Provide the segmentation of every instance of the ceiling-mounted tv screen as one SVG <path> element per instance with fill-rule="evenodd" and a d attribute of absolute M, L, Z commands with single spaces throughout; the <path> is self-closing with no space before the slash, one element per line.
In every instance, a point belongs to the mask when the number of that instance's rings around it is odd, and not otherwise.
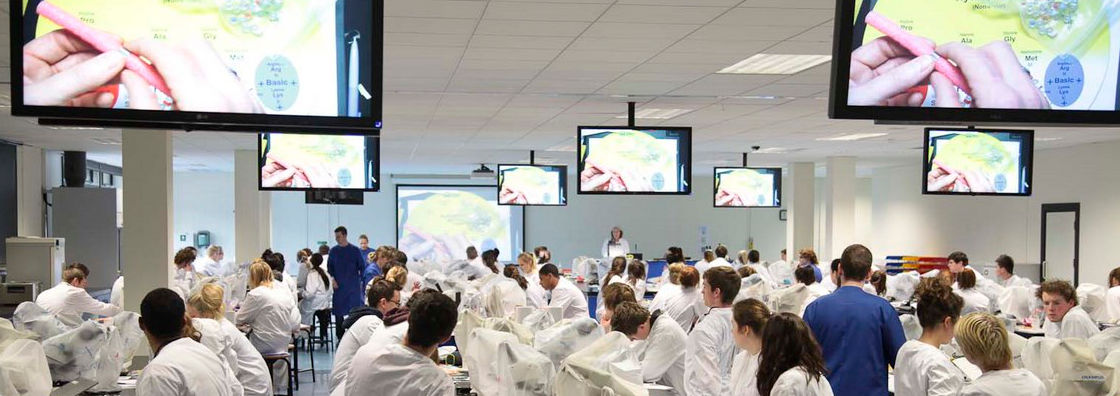
<path fill-rule="evenodd" d="M 722 167 L 716 167 L 714 171 L 714 206 L 723 208 L 746 207 L 761 207 L 774 208 L 781 207 L 781 185 L 782 173 L 781 168 Z"/>
<path fill-rule="evenodd" d="M 925 134 L 923 194 L 1004 195 L 1030 196 L 1032 189 L 1033 131 L 990 130 L 927 128 Z"/>
<path fill-rule="evenodd" d="M 560 165 L 535 165 L 499 164 L 497 169 L 498 185 L 498 205 L 553 206 L 565 206 L 567 202 L 567 167 Z"/>
<path fill-rule="evenodd" d="M 691 128 L 685 127 L 582 127 L 578 127 L 578 190 L 580 194 L 677 194 L 686 195 L 691 193 Z"/>
<path fill-rule="evenodd" d="M 911 123 L 998 124 L 1022 123 L 1109 124 L 1120 122 L 1120 81 L 1117 76 L 1120 64 L 1120 27 L 1113 16 L 1120 10 L 1119 4 L 1109 1 L 925 1 L 903 0 L 837 0 L 830 107 L 830 118 L 869 119 Z"/>
<path fill-rule="evenodd" d="M 379 138 L 368 135 L 331 135 L 276 133 L 259 134 L 258 143 L 259 189 L 264 190 L 345 190 L 378 191 L 380 186 L 379 177 Z"/>
<path fill-rule="evenodd" d="M 12 108 L 13 115 L 39 117 L 41 123 L 50 124 L 258 131 L 321 131 L 325 133 L 368 132 L 381 128 L 383 0 L 174 0 L 10 0 Z"/>

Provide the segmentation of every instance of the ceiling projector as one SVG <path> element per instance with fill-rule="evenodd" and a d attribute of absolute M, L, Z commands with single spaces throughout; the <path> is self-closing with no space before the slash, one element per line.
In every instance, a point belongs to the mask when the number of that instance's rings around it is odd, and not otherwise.
<path fill-rule="evenodd" d="M 472 171 L 471 174 L 471 178 L 476 180 L 481 179 L 490 179 L 495 178 L 496 174 L 493 170 L 489 168 L 484 164 L 480 164 L 479 168 Z"/>

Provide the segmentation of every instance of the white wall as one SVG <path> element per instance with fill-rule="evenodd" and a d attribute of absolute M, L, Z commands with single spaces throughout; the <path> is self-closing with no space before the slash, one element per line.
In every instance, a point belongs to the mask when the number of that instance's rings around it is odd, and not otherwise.
<path fill-rule="evenodd" d="M 231 260 L 236 257 L 235 244 L 234 218 L 233 173 L 227 172 L 174 172 L 173 177 L 174 191 L 174 201 L 173 249 L 177 250 L 187 246 L 193 245 L 195 233 L 201 230 L 211 231 L 211 244 L 222 246 L 226 257 Z M 186 234 L 187 241 L 179 241 L 180 234 Z"/>

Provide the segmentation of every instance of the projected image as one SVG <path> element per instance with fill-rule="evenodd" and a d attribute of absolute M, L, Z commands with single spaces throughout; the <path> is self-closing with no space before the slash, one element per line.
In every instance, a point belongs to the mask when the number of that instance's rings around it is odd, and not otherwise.
<path fill-rule="evenodd" d="M 1030 156 L 1029 151 L 1031 146 L 1030 137 L 1022 133 L 947 131 L 929 130 L 928 135 L 926 174 L 926 191 L 946 193 L 1029 194 L 1029 167 L 1024 159 Z"/>
<path fill-rule="evenodd" d="M 847 104 L 857 106 L 890 106 L 1013 109 L 1047 109 L 1115 111 L 1117 107 L 1117 67 L 1120 60 L 1120 27 L 1114 15 L 1120 8 L 1115 1 L 1075 0 L 973 1 L 849 0 L 855 3 L 856 17 L 849 75 Z"/>
<path fill-rule="evenodd" d="M 378 149 L 377 138 L 370 136 L 320 135 L 271 133 L 260 135 L 260 187 L 264 189 L 341 189 L 378 190 Z"/>
<path fill-rule="evenodd" d="M 661 129 L 581 128 L 579 132 L 580 147 L 579 178 L 581 192 L 632 193 L 690 193 L 690 128 Z"/>
<path fill-rule="evenodd" d="M 714 203 L 716 207 L 780 207 L 780 196 L 781 168 L 716 168 L 714 184 L 715 188 Z"/>
<path fill-rule="evenodd" d="M 398 248 L 405 252 L 411 260 L 426 260 L 436 262 L 466 259 L 465 251 L 468 246 L 475 246 L 480 252 L 494 248 L 500 249 L 500 260 L 509 262 L 522 248 L 522 207 L 498 206 L 495 186 L 410 186 L 398 185 L 397 190 Z"/>
<path fill-rule="evenodd" d="M 499 165 L 498 172 L 499 205 L 551 205 L 558 206 L 566 204 L 566 188 L 567 166 L 530 165 Z"/>

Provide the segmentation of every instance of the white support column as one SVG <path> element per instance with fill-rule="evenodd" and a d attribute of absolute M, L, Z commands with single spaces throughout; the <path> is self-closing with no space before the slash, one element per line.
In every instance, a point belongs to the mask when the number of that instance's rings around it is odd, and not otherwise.
<path fill-rule="evenodd" d="M 45 170 L 44 171 L 45 159 L 44 150 L 38 147 L 26 146 L 17 146 L 17 236 L 44 236 L 44 221 L 45 217 L 43 196 L 44 192 Z"/>
<path fill-rule="evenodd" d="M 796 262 L 798 250 L 804 248 L 813 248 L 814 238 L 814 200 L 815 164 L 811 162 L 799 162 L 790 164 L 790 170 L 789 185 L 786 189 L 787 213 L 787 257 L 792 262 Z"/>
<path fill-rule="evenodd" d="M 822 250 L 826 257 L 839 258 L 845 248 L 853 243 L 864 242 L 855 240 L 855 157 L 829 157 L 827 161 L 827 177 L 825 183 L 824 199 L 826 208 L 824 246 Z"/>
<path fill-rule="evenodd" d="M 257 153 L 252 150 L 237 150 L 235 154 L 234 187 L 235 203 L 235 232 L 236 262 L 241 263 L 250 261 L 253 257 L 259 257 L 260 253 L 271 246 L 271 202 L 269 192 L 263 192 L 258 189 L 259 168 L 257 164 Z"/>
<path fill-rule="evenodd" d="M 139 312 L 140 303 L 145 295 L 153 289 L 169 286 L 172 274 L 171 270 L 173 230 L 172 136 L 170 131 L 140 130 L 125 129 L 122 133 L 123 147 L 122 163 L 123 177 L 127 184 L 123 191 L 122 268 L 125 275 L 125 310 Z"/>

